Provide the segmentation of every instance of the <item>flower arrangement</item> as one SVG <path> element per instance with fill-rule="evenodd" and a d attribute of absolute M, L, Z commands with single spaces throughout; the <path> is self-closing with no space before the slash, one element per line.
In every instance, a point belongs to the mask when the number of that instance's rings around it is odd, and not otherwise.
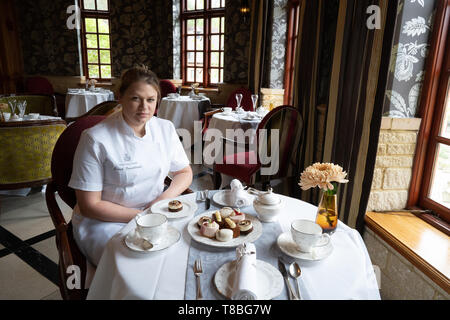
<path fill-rule="evenodd" d="M 4 103 L 0 103 L 0 121 L 2 122 L 6 121 L 5 116 L 4 118 L 3 111 L 9 110 L 8 109 L 8 104 Z"/>
<path fill-rule="evenodd" d="M 337 183 L 346 183 L 349 181 L 345 178 L 348 174 L 338 165 L 331 163 L 321 163 L 317 162 L 310 166 L 305 169 L 301 175 L 299 185 L 303 191 L 317 186 L 330 195 L 336 194 L 337 188 Z"/>

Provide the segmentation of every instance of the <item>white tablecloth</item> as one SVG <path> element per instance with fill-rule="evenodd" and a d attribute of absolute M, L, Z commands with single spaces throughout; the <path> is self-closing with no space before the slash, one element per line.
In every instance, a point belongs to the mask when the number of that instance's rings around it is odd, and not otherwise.
<path fill-rule="evenodd" d="M 114 93 L 109 90 L 105 90 L 101 89 L 103 90 L 98 92 L 84 91 L 76 93 L 70 92 L 66 93 L 65 109 L 66 113 L 66 117 L 77 117 L 82 115 L 101 102 L 114 100 Z"/>
<path fill-rule="evenodd" d="M 207 112 L 206 108 L 200 108 L 201 109 L 199 112 L 199 104 L 206 101 L 210 102 L 209 98 L 204 97 L 200 100 L 194 100 L 187 96 L 180 96 L 177 98 L 170 98 L 166 97 L 162 99 L 157 114 L 159 118 L 170 120 L 174 125 L 176 129 L 182 128 L 188 130 L 192 140 L 192 145 L 194 140 L 194 121 L 199 121 L 202 115 L 201 112 Z M 200 131 L 201 129 L 201 123 L 200 125 Z"/>
<path fill-rule="evenodd" d="M 133 219 L 123 229 L 110 240 L 98 265 L 88 293 L 88 299 L 163 299 L 180 300 L 185 298 L 186 272 L 193 272 L 187 269 L 188 256 L 191 239 L 187 231 L 186 226 L 193 216 L 170 221 L 170 225 L 182 232 L 181 240 L 169 248 L 158 252 L 146 253 L 133 252 L 124 245 L 124 237 L 136 227 Z M 299 261 L 302 269 L 302 276 L 300 284 L 303 299 L 380 299 L 378 287 L 374 271 L 367 250 L 361 237 L 357 231 L 339 222 L 336 232 L 330 237 L 334 248 L 331 255 L 324 260 L 312 262 Z M 289 231 L 291 221 L 300 218 L 314 220 L 317 207 L 293 198 L 281 196 L 285 206 L 279 220 L 283 232 Z M 253 207 L 247 207 L 242 210 L 249 213 L 254 213 Z M 194 201 L 195 194 L 182 196 Z M 204 204 L 199 202 L 199 208 L 204 208 Z"/>

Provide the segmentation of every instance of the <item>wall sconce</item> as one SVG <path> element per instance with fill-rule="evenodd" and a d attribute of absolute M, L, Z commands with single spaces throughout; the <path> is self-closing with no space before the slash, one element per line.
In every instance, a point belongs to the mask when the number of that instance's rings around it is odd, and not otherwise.
<path fill-rule="evenodd" d="M 250 12 L 250 8 L 249 1 L 247 0 L 241 0 L 240 10 L 242 17 L 243 15 L 244 21 L 245 23 L 247 16 L 249 16 Z"/>

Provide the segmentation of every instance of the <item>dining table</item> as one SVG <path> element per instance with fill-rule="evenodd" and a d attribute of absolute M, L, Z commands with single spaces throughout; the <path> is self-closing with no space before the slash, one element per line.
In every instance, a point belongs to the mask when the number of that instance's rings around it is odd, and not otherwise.
<path fill-rule="evenodd" d="M 208 192 L 212 200 L 208 211 L 205 202 L 197 201 L 197 194 L 193 193 L 177 197 L 183 204 L 187 204 L 191 210 L 180 217 L 172 216 L 168 223 L 171 229 L 179 232 L 179 236 L 173 244 L 164 249 L 156 251 L 134 250 L 127 244 L 126 239 L 137 228 L 134 218 L 116 234 L 108 242 L 90 283 L 87 299 L 96 300 L 100 299 L 185 300 L 196 300 L 196 282 L 193 269 L 195 260 L 202 260 L 201 288 L 205 300 L 222 300 L 230 298 L 223 291 L 219 292 L 217 278 L 224 276 L 218 273 L 225 265 L 236 259 L 236 247 L 212 246 L 198 239 L 189 229 L 206 211 L 213 212 L 222 208 L 225 203 L 218 200 L 225 190 L 214 190 Z M 365 245 L 359 232 L 340 221 L 330 239 L 330 249 L 327 254 L 319 258 L 295 257 L 281 245 L 280 239 L 285 236 L 289 236 L 291 221 L 298 219 L 314 220 L 317 212 L 317 207 L 313 205 L 295 198 L 277 194 L 282 202 L 283 208 L 277 220 L 273 222 L 259 222 L 261 228 L 259 236 L 253 238 L 252 242 L 256 248 L 256 258 L 271 270 L 277 270 L 277 260 L 280 256 L 285 263 L 297 261 L 301 268 L 301 275 L 299 285 L 302 300 L 330 299 L 335 300 L 359 299 L 364 300 L 379 300 L 380 296 L 376 275 Z M 273 279 L 275 286 L 282 289 L 272 293 L 271 300 L 288 300 L 287 286 L 281 280 L 281 274 L 274 271 Z M 250 218 L 259 221 L 253 205 L 240 208 Z"/>
<path fill-rule="evenodd" d="M 67 118 L 71 118 L 78 117 L 84 114 L 97 105 L 105 101 L 110 101 L 114 100 L 114 93 L 110 90 L 105 89 L 101 88 L 95 88 L 94 90 L 76 89 L 69 89 L 66 95 L 65 104 L 65 114 Z"/>
<path fill-rule="evenodd" d="M 193 98 L 190 96 L 181 96 L 175 97 L 166 97 L 162 98 L 156 115 L 160 118 L 170 120 L 174 125 L 176 129 L 184 129 L 188 131 L 193 143 L 194 135 L 195 121 L 199 121 L 203 116 L 203 115 L 209 108 L 211 104 L 210 99 L 205 96 L 197 96 Z"/>

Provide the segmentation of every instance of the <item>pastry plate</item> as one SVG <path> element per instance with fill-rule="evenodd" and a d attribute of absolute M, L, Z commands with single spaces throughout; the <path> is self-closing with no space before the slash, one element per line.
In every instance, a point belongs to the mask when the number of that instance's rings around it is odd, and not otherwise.
<path fill-rule="evenodd" d="M 283 277 L 279 271 L 269 263 L 260 260 L 256 260 L 256 277 L 258 286 L 258 290 L 256 293 L 259 300 L 270 300 L 280 295 L 284 287 Z M 219 293 L 230 299 L 232 294 L 236 268 L 235 267 L 236 261 L 234 260 L 221 266 L 216 273 L 214 277 L 214 283 Z"/>
<path fill-rule="evenodd" d="M 277 240 L 277 244 L 283 253 L 287 254 L 287 255 L 297 259 L 309 261 L 318 261 L 326 258 L 333 252 L 333 247 L 330 241 L 326 246 L 316 247 L 309 253 L 299 251 L 296 244 L 293 240 L 290 232 L 284 232 L 279 236 Z"/>
<path fill-rule="evenodd" d="M 124 242 L 127 247 L 133 251 L 140 252 L 144 253 L 157 251 L 165 249 L 171 246 L 180 240 L 181 234 L 178 230 L 171 226 L 168 226 L 166 235 L 159 244 L 155 245 L 149 249 L 144 249 L 142 243 L 143 239 L 136 237 L 135 233 L 135 229 L 131 230 L 124 238 Z"/>
<path fill-rule="evenodd" d="M 172 198 L 174 199 L 168 199 L 162 200 L 157 202 L 152 205 L 150 211 L 153 213 L 159 213 L 165 215 L 169 219 L 174 219 L 187 217 L 193 214 L 197 211 L 197 206 L 195 202 L 184 199 Z M 183 205 L 182 211 L 174 212 L 170 212 L 168 208 L 168 203 L 173 200 L 179 200 Z"/>
<path fill-rule="evenodd" d="M 222 190 L 215 193 L 212 198 L 214 202 L 222 206 L 227 206 L 232 207 L 233 205 L 230 200 L 231 190 Z M 249 197 L 250 200 L 251 198 L 251 203 L 253 203 L 254 195 L 251 194 L 247 192 Z"/>
<path fill-rule="evenodd" d="M 200 234 L 200 229 L 197 223 L 200 218 L 204 216 L 212 217 L 212 214 L 218 210 L 213 210 L 197 215 L 188 223 L 187 228 L 188 232 L 193 239 L 198 242 L 207 245 L 214 247 L 220 247 L 229 248 L 236 247 L 241 244 L 245 242 L 254 242 L 261 236 L 262 232 L 262 225 L 260 221 L 254 216 L 250 214 L 246 214 L 246 219 L 252 221 L 253 227 L 253 231 L 246 235 L 241 235 L 238 237 L 226 242 L 222 242 L 218 240 L 205 237 Z"/>

